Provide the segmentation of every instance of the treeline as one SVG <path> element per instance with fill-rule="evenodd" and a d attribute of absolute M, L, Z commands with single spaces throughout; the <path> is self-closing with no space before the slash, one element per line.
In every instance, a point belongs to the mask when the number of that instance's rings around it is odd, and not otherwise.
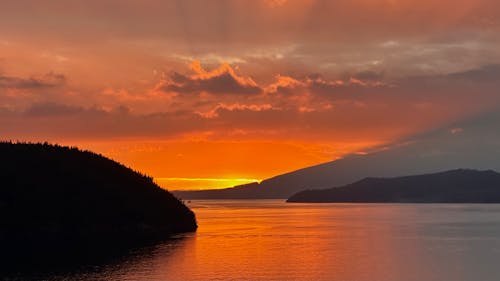
<path fill-rule="evenodd" d="M 23 147 L 27 149 L 32 149 L 36 150 L 43 149 L 55 151 L 56 150 L 67 150 L 76 152 L 87 153 L 92 155 L 96 158 L 105 158 L 105 159 L 116 163 L 128 169 L 129 169 L 152 182 L 154 182 L 154 178 L 150 176 L 135 170 L 132 168 L 117 162 L 106 157 L 99 153 L 94 152 L 89 150 L 82 150 L 75 146 L 65 146 L 54 143 L 50 143 L 46 141 L 44 142 L 30 142 L 15 140 L 17 141 L 7 140 L 0 140 L 0 145 L 4 145 L 8 146 L 11 145 L 11 147 L 19 146 Z"/>
<path fill-rule="evenodd" d="M 152 236 L 170 233 L 196 230 L 196 223 L 194 213 L 170 193 L 156 185 L 151 177 L 132 170 L 117 162 L 90 151 L 82 151 L 75 147 L 68 147 L 46 143 L 28 143 L 4 141 L 0 143 L 0 217 L 2 224 L 0 231 L 0 240 L 12 237 L 24 237 L 28 239 L 40 237 L 98 237 L 111 236 L 117 239 L 135 236 Z"/>

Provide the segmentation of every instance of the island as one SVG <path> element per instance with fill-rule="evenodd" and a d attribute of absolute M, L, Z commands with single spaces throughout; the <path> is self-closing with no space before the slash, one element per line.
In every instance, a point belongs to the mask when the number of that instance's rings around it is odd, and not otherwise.
<path fill-rule="evenodd" d="M 301 191 L 291 196 L 286 202 L 305 203 L 500 203 L 500 174 L 491 170 L 457 169 L 438 173 L 390 178 L 368 178 L 343 186 L 326 189 Z"/>
<path fill-rule="evenodd" d="M 0 220 L 2 224 L 0 231 L 0 242 L 3 250 L 10 247 L 26 256 L 34 253 L 18 251 L 20 247 L 31 249 L 35 246 L 50 244 L 51 249 L 55 246 L 102 246 L 131 244 L 165 238 L 175 233 L 196 231 L 197 227 L 195 215 L 186 205 L 166 190 L 155 184 L 152 178 L 96 153 L 80 150 L 74 147 L 67 147 L 45 143 L 24 143 L 0 142 Z"/>

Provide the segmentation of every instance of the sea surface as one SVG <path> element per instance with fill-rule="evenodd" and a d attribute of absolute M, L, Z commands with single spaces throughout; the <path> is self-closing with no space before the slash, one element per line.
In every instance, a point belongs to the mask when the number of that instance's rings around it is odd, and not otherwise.
<path fill-rule="evenodd" d="M 187 203 L 197 215 L 199 227 L 197 232 L 178 236 L 169 241 L 132 251 L 118 262 L 93 266 L 84 270 L 49 276 L 47 280 L 265 280 L 354 280 L 395 281 L 450 280 L 500 280 L 500 205 L 494 204 L 312 204 L 286 203 L 281 200 L 198 200 Z"/>

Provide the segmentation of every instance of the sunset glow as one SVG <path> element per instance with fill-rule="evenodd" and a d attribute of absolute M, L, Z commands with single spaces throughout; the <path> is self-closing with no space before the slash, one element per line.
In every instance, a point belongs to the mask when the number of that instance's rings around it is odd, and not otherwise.
<path fill-rule="evenodd" d="M 48 141 L 95 151 L 151 176 L 162 186 L 169 189 L 202 189 L 227 187 L 261 180 L 294 170 L 329 161 L 354 153 L 365 153 L 430 131 L 443 129 L 459 136 L 460 128 L 448 127 L 456 121 L 492 110 L 499 105 L 500 43 L 500 2 L 491 0 L 435 1 L 344 0 L 336 1 L 310 0 L 295 1 L 277 0 L 209 1 L 85 1 L 81 2 L 20 0 L 3 2 L 0 6 L 0 138 L 5 140 Z"/>
<path fill-rule="evenodd" d="M 155 178 L 156 183 L 163 188 L 172 189 L 173 186 L 176 190 L 190 190 L 198 188 L 199 189 L 215 189 L 229 187 L 262 181 L 258 179 L 234 178 Z"/>

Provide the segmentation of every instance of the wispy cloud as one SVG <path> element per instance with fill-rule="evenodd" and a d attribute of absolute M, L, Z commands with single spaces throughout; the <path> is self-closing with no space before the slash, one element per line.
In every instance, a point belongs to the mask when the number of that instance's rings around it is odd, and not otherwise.
<path fill-rule="evenodd" d="M 62 74 L 51 72 L 48 73 L 40 76 L 34 76 L 27 78 L 10 76 L 6 76 L 0 75 L 0 88 L 17 89 L 39 89 L 57 87 L 62 85 L 66 83 L 66 77 Z"/>

